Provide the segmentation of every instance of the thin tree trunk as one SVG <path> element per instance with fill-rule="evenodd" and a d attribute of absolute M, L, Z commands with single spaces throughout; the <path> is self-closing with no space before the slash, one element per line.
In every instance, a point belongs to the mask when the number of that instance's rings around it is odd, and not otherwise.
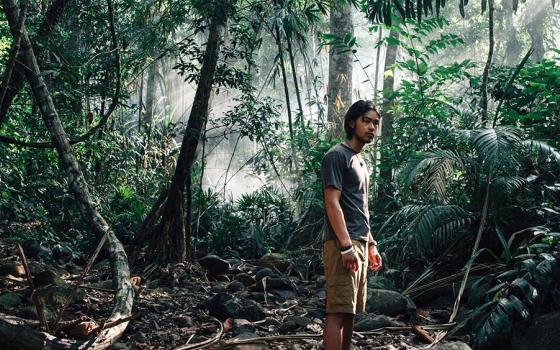
<path fill-rule="evenodd" d="M 292 73 L 293 83 L 294 81 L 294 87 L 296 91 L 296 96 L 298 104 L 299 112 L 299 120 L 303 131 L 304 126 L 303 111 L 303 107 L 301 99 L 301 95 L 299 87 L 298 79 L 297 78 L 297 74 L 293 51 L 291 43 L 291 39 L 288 35 L 287 40 L 287 48 L 289 56 Z"/>
<path fill-rule="evenodd" d="M 505 64 L 511 66 L 516 64 L 522 51 L 522 47 L 517 36 L 516 28 L 515 28 L 513 20 L 513 15 L 512 0 L 504 1 L 503 9 L 504 15 L 504 31 L 508 33 L 505 51 Z"/>
<path fill-rule="evenodd" d="M 290 164 L 290 168 L 293 163 L 297 172 L 298 167 L 294 142 L 293 122 L 292 117 L 291 110 L 291 106 L 288 87 L 287 82 L 287 76 L 284 62 L 283 51 L 280 32 L 278 24 L 276 22 L 275 27 L 275 39 L 277 46 L 278 52 L 282 75 L 283 84 L 287 110 L 288 114 L 288 122 L 290 139 L 292 158 Z"/>
<path fill-rule="evenodd" d="M 182 262 L 189 258 L 191 234 L 191 214 L 192 210 L 191 185 L 192 166 L 196 158 L 196 150 L 207 121 L 209 101 L 221 43 L 226 18 L 213 17 L 211 21 L 207 45 L 200 74 L 200 78 L 184 135 L 175 171 L 167 191 L 165 202 L 161 203 L 161 221 L 156 225 L 147 225 L 150 236 L 150 241 L 152 248 L 152 258 L 159 262 Z M 186 189 L 187 196 L 186 218 L 184 207 L 184 195 Z M 159 210 L 152 209 L 155 213 Z"/>
<path fill-rule="evenodd" d="M 21 55 L 19 55 L 7 86 L 7 90 L 4 97 L 1 102 L 0 107 L 0 127 L 4 120 L 8 110 L 11 105 L 13 100 L 23 86 L 23 82 L 26 76 L 27 70 L 21 63 L 22 59 Z M 61 17 L 64 7 L 70 0 L 53 0 L 46 13 L 43 21 L 37 33 L 33 39 L 33 42 L 42 41 L 51 34 L 54 27 Z M 41 52 L 37 46 L 36 56 L 39 56 Z"/>
<path fill-rule="evenodd" d="M 383 116 L 381 120 L 381 143 L 382 147 L 381 152 L 381 162 L 379 168 L 379 178 L 380 180 L 378 188 L 379 191 L 378 196 L 384 198 L 391 195 L 390 184 L 393 178 L 392 151 L 393 122 L 394 118 L 393 110 L 394 106 L 394 99 L 393 95 L 394 87 L 394 79 L 395 69 L 392 67 L 396 61 L 398 48 L 398 45 L 387 45 L 384 66 L 384 72 L 391 71 L 391 74 L 386 74 L 383 83 L 383 93 L 382 110 Z M 398 39 L 399 33 L 391 29 L 389 36 Z"/>
<path fill-rule="evenodd" d="M 157 58 L 157 52 L 153 52 L 152 57 L 154 60 L 151 64 L 148 70 L 148 74 L 146 84 L 146 98 L 145 111 L 143 119 L 144 128 L 149 134 L 152 127 L 154 117 L 156 113 L 157 96 L 157 92 L 159 84 L 159 61 Z"/>
<path fill-rule="evenodd" d="M 328 101 L 327 120 L 331 125 L 331 129 L 334 137 L 339 137 L 344 133 L 343 122 L 343 118 L 346 111 L 352 103 L 352 83 L 353 61 L 353 55 L 351 51 L 341 53 L 339 49 L 331 47 L 329 51 L 329 67 L 327 93 Z M 330 13 L 330 29 L 331 33 L 341 38 L 347 34 L 354 35 L 353 15 L 352 6 L 346 3 L 342 4 L 338 1 L 333 1 Z"/>
<path fill-rule="evenodd" d="M 381 50 L 381 46 L 380 44 L 377 48 L 376 53 L 376 67 L 375 71 L 374 90 L 374 102 L 377 106 L 378 100 L 378 90 L 379 74 L 380 60 Z M 378 42 L 382 41 L 383 30 L 381 26 L 379 26 L 379 33 Z"/>
<path fill-rule="evenodd" d="M 484 69 L 481 89 L 482 95 L 480 103 L 481 115 L 481 121 L 483 125 L 486 125 L 488 120 L 488 91 L 487 91 L 489 71 L 492 63 L 493 54 L 494 50 L 494 0 L 488 0 L 488 19 L 489 27 L 488 31 L 489 39 L 489 48 L 486 65 Z"/>
<path fill-rule="evenodd" d="M 532 59 L 537 62 L 543 60 L 545 51 L 544 44 L 544 24 L 547 17 L 543 10 L 543 13 L 535 15 L 533 20 L 529 23 L 528 27 L 528 31 L 531 38 L 531 42 L 532 46 L 535 50 L 532 56 Z"/>
<path fill-rule="evenodd" d="M 69 142 L 49 92 L 45 84 L 37 63 L 35 55 L 24 28 L 21 34 L 21 52 L 24 64 L 29 71 L 28 80 L 31 90 L 40 110 L 44 122 L 54 142 L 67 178 L 70 190 L 74 195 L 83 218 L 98 237 L 109 237 L 109 250 L 113 264 L 113 281 L 119 287 L 115 297 L 115 305 L 111 319 L 130 316 L 131 312 L 134 292 L 130 282 L 130 275 L 124 249 L 105 220 L 97 210 L 92 200 L 84 177 Z M 18 11 L 15 0 L 3 0 L 3 7 L 13 35 L 17 35 L 17 29 Z M 110 335 L 108 346 L 123 333 L 128 323 L 125 322 L 116 329 L 102 332 L 99 338 L 104 337 L 103 342 L 107 342 L 107 336 Z M 109 17 L 113 19 L 113 11 L 112 2 L 108 0 Z"/>

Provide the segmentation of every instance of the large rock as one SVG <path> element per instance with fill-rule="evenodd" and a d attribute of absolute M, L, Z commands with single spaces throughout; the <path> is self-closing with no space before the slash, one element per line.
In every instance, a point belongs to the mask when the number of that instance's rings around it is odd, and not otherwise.
<path fill-rule="evenodd" d="M 198 260 L 199 264 L 204 267 L 208 270 L 210 274 L 215 276 L 224 274 L 229 270 L 231 266 L 229 262 L 215 255 L 207 255 L 202 258 Z"/>
<path fill-rule="evenodd" d="M 239 299 L 228 293 L 218 293 L 206 303 L 206 305 L 211 315 L 223 321 L 228 318 L 231 317 L 238 319 L 246 319 L 252 322 L 258 321 L 264 319 L 266 315 L 262 307 L 257 303 L 252 300 L 246 299 Z"/>
<path fill-rule="evenodd" d="M 262 292 L 265 288 L 265 280 L 266 282 L 266 291 L 273 290 L 293 290 L 294 288 L 293 284 L 288 278 L 274 277 L 268 277 L 265 279 L 261 279 L 256 285 L 256 290 Z"/>
<path fill-rule="evenodd" d="M 73 257 L 72 250 L 59 244 L 56 244 L 52 249 L 52 251 L 53 259 L 62 264 L 67 263 L 71 261 Z"/>
<path fill-rule="evenodd" d="M 370 276 L 367 281 L 368 287 L 368 289 L 378 289 L 391 290 L 396 291 L 395 285 L 394 285 L 393 281 L 383 276 Z"/>
<path fill-rule="evenodd" d="M 288 258 L 281 254 L 275 253 L 270 253 L 265 255 L 260 258 L 257 264 L 258 266 L 267 267 L 271 269 L 277 269 L 281 271 L 285 271 L 290 265 L 290 262 Z"/>
<path fill-rule="evenodd" d="M 366 307 L 366 312 L 371 313 L 382 314 L 390 316 L 394 316 L 406 313 L 407 309 L 407 299 L 398 292 L 381 289 L 372 289 L 368 291 L 368 295 Z"/>
<path fill-rule="evenodd" d="M 434 347 L 433 350 L 473 350 L 468 345 L 462 342 L 457 341 L 455 342 L 441 343 Z"/>
<path fill-rule="evenodd" d="M 381 328 L 386 327 L 401 326 L 405 326 L 405 324 L 401 322 L 395 320 L 385 315 L 380 315 L 366 314 L 360 317 L 357 321 L 354 327 L 354 330 L 359 332 L 370 331 Z"/>
<path fill-rule="evenodd" d="M 257 282 L 258 281 L 259 281 L 266 277 L 275 277 L 278 275 L 274 271 L 269 268 L 264 268 L 260 267 L 256 272 L 255 278 Z"/>
<path fill-rule="evenodd" d="M 523 332 L 515 332 L 512 341 L 512 349 L 517 350 L 543 350 L 556 349 L 560 348 L 560 332 L 559 328 L 560 320 L 560 311 L 556 311 L 551 313 L 536 316 L 535 319 L 534 324 L 529 327 L 524 328 Z"/>
<path fill-rule="evenodd" d="M 22 243 L 22 247 L 24 251 L 27 258 L 38 258 L 42 259 L 46 261 L 52 261 L 52 251 L 41 243 L 37 241 L 32 239 L 28 239 Z"/>
<path fill-rule="evenodd" d="M 65 286 L 49 285 L 44 287 L 38 288 L 36 292 L 43 300 L 45 304 L 50 305 L 62 305 L 65 303 L 68 296 L 71 290 L 71 286 Z M 83 301 L 85 297 L 85 293 L 83 289 L 78 289 L 73 295 L 70 303 L 74 303 L 79 301 Z"/>

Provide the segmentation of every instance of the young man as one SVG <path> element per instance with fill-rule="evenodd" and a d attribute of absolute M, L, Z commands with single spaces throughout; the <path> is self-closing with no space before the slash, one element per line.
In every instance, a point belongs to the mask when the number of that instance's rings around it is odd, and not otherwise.
<path fill-rule="evenodd" d="M 380 119 L 380 114 L 371 102 L 361 100 L 354 103 L 349 109 L 344 119 L 344 127 L 347 139 L 342 143 L 334 146 L 324 155 L 321 166 L 321 172 L 326 220 L 324 232 L 323 259 L 326 281 L 326 321 L 323 336 L 325 350 L 349 349 L 353 332 L 355 312 L 365 312 L 366 294 L 366 280 L 368 261 L 370 270 L 376 271 L 381 268 L 382 260 L 371 234 L 369 223 L 368 196 L 369 176 L 366 165 L 360 153 L 363 147 L 374 140 Z"/>

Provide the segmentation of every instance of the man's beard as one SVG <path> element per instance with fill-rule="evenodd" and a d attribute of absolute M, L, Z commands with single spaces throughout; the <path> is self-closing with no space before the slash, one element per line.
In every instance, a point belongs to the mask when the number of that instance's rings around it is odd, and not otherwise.
<path fill-rule="evenodd" d="M 370 138 L 372 139 L 366 138 L 364 138 L 357 136 L 358 141 L 359 141 L 364 144 L 368 144 L 373 142 L 375 138 L 376 137 Z"/>

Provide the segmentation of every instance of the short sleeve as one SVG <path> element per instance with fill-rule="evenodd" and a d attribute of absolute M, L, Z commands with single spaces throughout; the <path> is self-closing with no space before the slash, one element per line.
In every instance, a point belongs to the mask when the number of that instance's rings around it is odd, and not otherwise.
<path fill-rule="evenodd" d="M 329 152 L 322 158 L 321 169 L 321 176 L 324 188 L 331 186 L 341 191 L 343 186 L 343 176 L 346 166 L 346 162 L 344 156 L 338 152 Z"/>

